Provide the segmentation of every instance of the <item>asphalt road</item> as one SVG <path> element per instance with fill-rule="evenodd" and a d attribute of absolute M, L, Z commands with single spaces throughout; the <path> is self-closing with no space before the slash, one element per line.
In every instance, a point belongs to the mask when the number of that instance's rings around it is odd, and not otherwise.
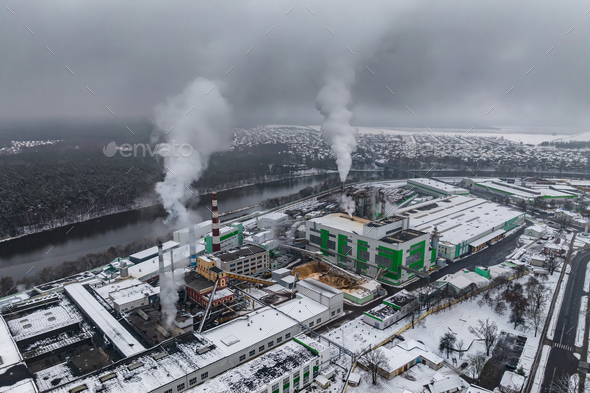
<path fill-rule="evenodd" d="M 577 372 L 579 362 L 574 355 L 575 347 L 576 331 L 581 301 L 581 297 L 586 294 L 583 290 L 587 265 L 590 260 L 590 250 L 585 250 L 578 253 L 571 261 L 571 273 L 565 290 L 565 294 L 559 314 L 553 341 L 546 338 L 544 344 L 552 346 L 545 371 L 543 382 L 543 386 L 547 387 L 551 387 L 552 381 L 565 373 L 572 375 Z M 586 359 L 587 344 L 584 344 L 582 350 L 578 350 L 582 354 L 582 359 Z M 586 332 L 585 337 L 588 337 L 588 325 L 586 322 Z"/>

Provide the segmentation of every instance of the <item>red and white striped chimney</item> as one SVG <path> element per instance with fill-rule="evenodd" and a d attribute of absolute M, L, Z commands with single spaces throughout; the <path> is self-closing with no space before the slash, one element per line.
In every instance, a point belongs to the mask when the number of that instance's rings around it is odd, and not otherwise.
<path fill-rule="evenodd" d="M 213 191 L 212 194 L 212 248 L 212 252 L 216 252 L 221 250 L 220 237 L 220 233 L 218 213 L 217 192 Z"/>

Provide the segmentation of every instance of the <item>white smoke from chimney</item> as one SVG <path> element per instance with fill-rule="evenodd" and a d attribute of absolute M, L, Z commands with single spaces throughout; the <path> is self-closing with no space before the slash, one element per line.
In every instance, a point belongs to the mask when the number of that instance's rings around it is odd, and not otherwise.
<path fill-rule="evenodd" d="M 351 218 L 355 210 L 355 203 L 353 198 L 349 196 L 343 195 L 342 194 L 340 206 L 342 210 L 348 214 Z"/>
<path fill-rule="evenodd" d="M 195 196 L 196 192 L 189 189 L 192 182 L 198 180 L 203 172 L 207 167 L 210 156 L 229 147 L 233 133 L 231 126 L 231 107 L 221 94 L 218 87 L 210 80 L 203 78 L 198 78 L 185 88 L 183 92 L 176 96 L 168 99 L 165 104 L 158 105 L 155 109 L 155 124 L 158 132 L 170 146 L 170 152 L 158 151 L 164 158 L 165 180 L 156 184 L 156 192 L 160 195 L 164 207 L 169 214 L 165 222 L 168 225 L 179 224 L 187 224 L 189 220 L 189 214 L 184 204 L 189 199 Z"/>
<path fill-rule="evenodd" d="M 321 131 L 323 136 L 331 147 L 336 159 L 341 182 L 345 182 L 351 167 L 352 163 L 351 153 L 356 151 L 357 141 L 356 143 L 357 130 L 349 124 L 353 117 L 353 113 L 348 109 L 352 102 L 351 89 L 355 81 L 355 72 L 353 66 L 344 66 L 340 65 L 329 72 L 324 85 L 319 92 L 316 98 L 316 107 L 320 113 L 324 116 L 324 121 L 321 127 Z"/>

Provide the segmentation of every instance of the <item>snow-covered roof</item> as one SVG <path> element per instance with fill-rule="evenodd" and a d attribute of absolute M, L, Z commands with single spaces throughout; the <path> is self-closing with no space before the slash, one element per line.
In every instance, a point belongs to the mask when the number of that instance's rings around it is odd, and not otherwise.
<path fill-rule="evenodd" d="M 297 286 L 303 288 L 298 290 L 305 295 L 306 290 L 310 290 L 319 293 L 324 297 L 331 298 L 338 295 L 343 293 L 342 291 L 336 288 L 332 287 L 317 280 L 308 278 L 297 282 Z"/>
<path fill-rule="evenodd" d="M 145 283 L 141 283 L 138 285 L 112 292 L 111 291 L 109 295 L 115 304 L 121 305 L 140 300 L 153 295 L 158 295 L 160 292 L 160 287 L 153 287 L 150 285 Z"/>
<path fill-rule="evenodd" d="M 507 221 L 512 219 L 523 213 L 482 199 L 469 196 L 457 195 L 426 202 L 401 209 L 395 214 L 401 214 L 410 218 L 410 227 L 425 232 L 431 232 L 436 226 L 440 235 L 440 241 L 443 245 L 447 241 L 453 245 L 476 239 L 486 232 L 495 231 Z"/>
<path fill-rule="evenodd" d="M 47 308 L 33 312 L 19 318 L 7 321 L 10 330 L 15 340 L 19 341 L 71 325 L 79 323 L 81 320 L 78 315 L 71 313 L 61 306 L 54 306 L 56 307 Z"/>
<path fill-rule="evenodd" d="M 472 271 L 466 272 L 464 270 L 451 274 L 447 274 L 435 282 L 440 283 L 447 282 L 454 286 L 460 290 L 466 288 L 472 284 L 486 283 L 490 281 L 486 278 Z"/>
<path fill-rule="evenodd" d="M 99 304 L 97 300 L 79 283 L 75 283 L 64 286 L 66 292 L 84 313 L 93 320 L 99 330 L 103 332 L 109 339 L 120 351 L 126 357 L 137 354 L 145 350 L 145 349 L 103 306 Z"/>
<path fill-rule="evenodd" d="M 112 305 L 112 302 L 109 296 L 109 293 L 138 285 L 142 283 L 140 280 L 133 278 L 124 280 L 108 283 L 104 285 L 98 287 L 94 287 L 95 292 L 103 298 L 107 302 Z"/>
<path fill-rule="evenodd" d="M 246 363 L 232 369 L 190 390 L 189 393 L 239 393 L 256 392 L 276 381 L 280 380 L 286 375 L 310 362 L 310 361 L 317 356 L 303 346 L 292 341 L 290 341 Z"/>
<path fill-rule="evenodd" d="M 447 378 L 439 381 L 436 381 L 428 385 L 428 387 L 431 393 L 442 393 L 446 392 L 450 390 L 461 390 L 461 388 L 466 386 L 466 383 L 457 375 L 451 375 Z"/>
<path fill-rule="evenodd" d="M 130 260 L 142 260 L 153 256 L 158 254 L 158 248 L 159 247 L 155 246 L 138 252 L 129 256 Z M 179 245 L 179 243 L 172 241 L 168 241 L 162 244 L 163 253 Z"/>
<path fill-rule="evenodd" d="M 524 383 L 525 377 L 508 370 L 503 374 L 500 384 L 500 386 L 505 388 L 510 389 L 515 392 L 520 392 L 522 387 Z"/>
<path fill-rule="evenodd" d="M 216 290 L 213 297 L 214 302 L 216 300 L 217 300 L 234 295 L 234 293 L 230 290 L 227 288 Z M 207 298 L 208 299 L 209 299 L 208 295 Z"/>
<path fill-rule="evenodd" d="M 423 357 L 436 364 L 441 364 L 444 360 L 434 353 L 431 353 L 425 345 L 414 340 L 407 340 L 400 343 L 391 349 L 384 347 L 379 347 L 384 353 L 388 361 L 387 365 L 382 367 L 386 372 L 390 373 L 404 366 L 404 365 L 417 359 Z"/>
<path fill-rule="evenodd" d="M 449 194 L 467 194 L 470 192 L 466 189 L 447 184 L 433 179 L 425 178 L 416 178 L 410 179 L 407 182 L 408 186 L 415 185 L 431 188 L 439 192 Z"/>
<path fill-rule="evenodd" d="M 5 393 L 36 393 L 38 392 L 34 383 L 31 378 L 27 378 L 13 384 L 14 385 L 0 387 L 0 392 Z"/>
<path fill-rule="evenodd" d="M 338 213 L 333 213 L 321 217 L 315 218 L 308 220 L 312 223 L 312 227 L 314 222 L 326 226 L 331 227 L 338 230 L 351 233 L 355 232 L 358 234 L 362 234 L 364 225 L 370 222 L 370 220 L 365 219 L 353 216 L 352 218 L 346 214 Z"/>
<path fill-rule="evenodd" d="M 9 330 L 5 320 L 1 315 L 0 317 L 0 357 L 2 358 L 2 362 L 0 365 L 0 370 L 10 367 L 18 363 L 22 360 L 20 353 L 16 344 Z"/>
<path fill-rule="evenodd" d="M 293 318 L 300 322 L 316 316 L 328 308 L 304 296 L 300 296 L 275 307 L 283 312 L 283 314 L 270 307 L 265 307 L 258 310 L 243 317 L 237 318 L 203 333 L 206 338 L 211 341 L 223 352 L 224 356 L 229 356 L 229 355 L 251 347 L 267 339 L 274 334 L 288 329 L 298 324 Z M 232 336 L 239 337 L 237 341 L 233 340 L 229 341 L 225 339 Z"/>
<path fill-rule="evenodd" d="M 187 333 L 166 344 L 165 348 L 161 346 L 134 357 L 132 361 L 124 360 L 108 366 L 99 373 L 93 373 L 77 379 L 64 363 L 42 370 L 36 374 L 36 381 L 41 391 L 51 390 L 55 393 L 70 393 L 70 389 L 85 384 L 91 392 L 100 391 L 107 393 L 136 392 L 152 392 L 163 385 L 174 381 L 224 358 L 222 352 L 215 348 L 201 354 L 197 352 L 200 348 L 213 344 L 204 337 L 195 333 Z M 51 385 L 51 381 L 57 378 L 62 378 L 62 386 L 57 387 Z M 168 354 L 162 357 L 154 357 L 154 354 L 164 353 Z M 103 378 L 107 376 L 112 376 L 112 378 Z"/>

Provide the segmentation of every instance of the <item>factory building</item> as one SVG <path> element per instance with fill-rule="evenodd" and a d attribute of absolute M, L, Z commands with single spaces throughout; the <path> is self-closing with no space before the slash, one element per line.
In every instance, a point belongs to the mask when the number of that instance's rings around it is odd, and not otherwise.
<path fill-rule="evenodd" d="M 433 179 L 427 178 L 419 178 L 415 179 L 409 179 L 407 182 L 407 186 L 415 189 L 425 194 L 431 195 L 437 197 L 443 197 L 453 195 L 469 195 L 469 191 L 466 189 L 447 184 Z"/>
<path fill-rule="evenodd" d="M 329 348 L 316 341 L 312 344 L 304 341 L 303 336 L 298 336 L 285 344 L 247 363 L 237 367 L 191 390 L 190 393 L 220 393 L 247 392 L 268 393 L 281 392 L 285 393 L 296 392 L 313 382 L 315 374 L 317 376 L 319 366 L 323 359 L 329 361 Z"/>
<path fill-rule="evenodd" d="M 390 284 L 397 285 L 415 276 L 416 272 L 427 271 L 436 262 L 436 255 L 430 251 L 430 238 L 429 233 L 409 228 L 409 218 L 397 215 L 373 221 L 340 213 L 335 213 L 320 217 L 311 219 L 306 222 L 306 238 L 309 243 L 308 248 L 318 250 L 339 266 L 356 272 L 374 277 L 381 272 L 380 280 Z"/>
<path fill-rule="evenodd" d="M 231 369 L 230 373 L 243 366 L 256 368 L 269 373 L 261 377 L 255 391 L 271 392 L 278 380 L 284 392 L 294 392 L 298 381 L 301 387 L 319 375 L 322 365 L 329 363 L 329 347 L 299 335 L 302 330 L 301 324 L 329 320 L 328 308 L 304 296 L 299 296 L 276 307 L 266 307 L 212 329 L 202 334 L 189 332 L 90 374 L 78 377 L 63 371 L 63 364 L 47 369 L 48 375 L 63 377 L 57 386 L 51 384 L 52 379 L 37 378 L 36 382 L 41 392 L 71 393 L 85 390 L 115 393 L 132 391 L 162 393 L 178 393 L 188 391 L 204 383 L 203 387 L 215 386 L 216 381 L 211 379 Z M 227 381 L 223 375 L 217 381 Z M 290 367 L 284 368 L 282 362 Z M 309 351 L 307 356 L 302 350 Z"/>
<path fill-rule="evenodd" d="M 335 318 L 341 315 L 343 308 L 343 303 L 344 293 L 340 290 L 313 279 L 305 279 L 296 282 L 295 285 L 297 290 L 304 295 L 325 306 L 328 307 L 330 314 L 330 318 Z M 294 276 L 286 276 L 290 278 Z"/>
<path fill-rule="evenodd" d="M 219 229 L 220 250 L 224 250 L 237 247 L 243 244 L 243 228 L 242 223 L 234 223 L 227 226 L 225 226 Z M 209 233 L 204 237 L 205 253 L 211 253 L 219 250 L 214 250 L 214 237 L 213 233 Z"/>
<path fill-rule="evenodd" d="M 225 271 L 233 273 L 248 275 L 267 270 L 270 268 L 270 263 L 269 252 L 261 246 L 255 245 L 246 245 L 217 253 L 214 255 L 217 259 L 217 267 Z"/>
<path fill-rule="evenodd" d="M 273 212 L 272 213 L 268 213 L 261 216 L 257 218 L 257 225 L 258 229 L 273 229 L 281 224 L 285 224 L 289 216 L 285 213 Z"/>
<path fill-rule="evenodd" d="M 207 234 L 211 232 L 212 220 L 207 220 L 200 223 L 193 225 L 194 232 L 196 241 L 204 238 Z M 173 232 L 173 240 L 181 245 L 185 245 L 190 243 L 190 231 L 188 227 Z"/>
<path fill-rule="evenodd" d="M 549 201 L 562 201 L 570 199 L 574 199 L 578 197 L 577 193 L 562 191 L 550 186 L 531 187 L 526 185 L 518 185 L 497 178 L 489 179 L 465 178 L 462 181 L 466 188 L 506 197 L 512 200 L 523 200 L 532 203 L 538 198 Z"/>
<path fill-rule="evenodd" d="M 524 223 L 524 213 L 482 199 L 469 196 L 456 195 L 425 202 L 401 209 L 396 214 L 406 217 L 410 220 L 410 226 L 416 230 L 426 232 L 437 231 L 438 239 L 437 250 L 438 256 L 449 260 L 453 260 L 470 253 L 478 251 L 493 244 L 505 236 L 508 231 Z"/>
<path fill-rule="evenodd" d="M 125 329 L 81 284 L 77 283 L 73 283 L 64 287 L 65 292 L 72 301 L 94 324 L 109 340 L 122 356 L 127 357 L 135 355 L 145 350 L 145 349 L 134 336 Z"/>
<path fill-rule="evenodd" d="M 136 264 L 150 260 L 154 258 L 157 258 L 158 254 L 158 248 L 159 247 L 155 246 L 136 253 L 129 256 L 129 260 L 133 263 Z M 168 241 L 163 243 L 162 247 L 164 252 L 168 252 L 179 247 L 179 243 L 175 241 Z"/>
<path fill-rule="evenodd" d="M 364 313 L 363 317 L 363 321 L 370 325 L 379 329 L 384 329 L 390 326 L 406 316 L 409 312 L 418 307 L 418 303 L 415 297 L 411 295 L 406 291 L 402 290 L 396 294 L 383 300 L 381 304 L 374 308 Z"/>

